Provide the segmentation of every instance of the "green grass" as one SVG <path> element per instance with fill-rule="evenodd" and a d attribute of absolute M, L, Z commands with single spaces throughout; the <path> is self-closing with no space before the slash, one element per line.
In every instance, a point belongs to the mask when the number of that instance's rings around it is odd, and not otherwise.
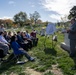
<path fill-rule="evenodd" d="M 55 75 L 50 71 L 44 74 L 45 75 Z"/>
<path fill-rule="evenodd" d="M 48 39 L 47 36 L 45 41 L 45 36 L 42 36 L 38 35 L 36 36 L 40 39 L 39 40 L 37 47 L 33 47 L 31 51 L 30 49 L 28 52 L 31 56 L 35 57 L 35 62 L 28 62 L 24 64 L 20 65 L 18 65 L 12 60 L 13 61 L 3 62 L 0 66 L 0 75 L 5 75 L 3 74 L 9 75 L 13 72 L 14 74 L 19 75 L 30 75 L 25 72 L 25 71 L 27 67 L 31 68 L 37 71 L 42 73 L 46 71 L 46 70 L 50 70 L 52 69 L 52 65 L 57 64 L 58 64 L 58 68 L 60 68 L 63 74 L 64 75 L 75 75 L 76 70 L 70 70 L 71 67 L 74 66 L 74 62 L 73 59 L 70 58 L 68 53 L 62 49 L 60 47 L 61 41 L 62 43 L 64 39 L 64 35 L 60 33 L 56 33 L 58 36 L 58 40 L 57 44 L 56 42 L 53 42 L 54 46 L 54 49 L 52 46 L 52 37 L 51 35 Z M 51 71 L 44 73 L 44 75 L 53 75 L 55 74 L 51 73 Z M 26 59 L 24 56 L 23 59 Z M 29 29 L 28 27 L 29 31 L 32 31 Z"/>

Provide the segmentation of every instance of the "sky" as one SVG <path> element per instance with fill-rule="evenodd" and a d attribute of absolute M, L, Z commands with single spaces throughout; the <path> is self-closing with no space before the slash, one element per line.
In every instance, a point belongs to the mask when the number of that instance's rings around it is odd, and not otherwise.
<path fill-rule="evenodd" d="M 25 12 L 26 12 L 29 19 L 29 14 L 33 14 L 35 10 L 36 11 L 40 14 L 41 17 L 39 18 L 43 21 L 56 22 L 67 20 L 67 16 L 69 15 L 69 12 L 72 7 L 76 5 L 76 0 L 0 0 L 0 19 L 8 19 L 8 18 L 12 19 L 13 18 L 15 14 L 19 13 L 20 11 Z"/>

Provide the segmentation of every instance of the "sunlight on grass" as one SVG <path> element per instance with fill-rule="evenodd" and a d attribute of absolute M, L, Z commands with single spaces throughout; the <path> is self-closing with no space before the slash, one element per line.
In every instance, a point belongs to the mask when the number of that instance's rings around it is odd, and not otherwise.
<path fill-rule="evenodd" d="M 5 72 L 7 74 L 5 75 L 9 75 L 12 73 L 10 72 L 17 73 L 19 75 L 28 75 L 29 73 L 28 74 L 25 72 L 23 71 L 25 71 L 27 67 L 29 67 L 39 72 L 45 72 L 45 71 L 50 69 L 51 70 L 52 69 L 52 65 L 54 64 L 58 64 L 58 68 L 60 68 L 64 75 L 74 75 L 76 70 L 74 71 L 75 70 L 71 71 L 70 69 L 74 64 L 73 60 L 70 58 L 68 53 L 62 49 L 60 47 L 61 41 L 62 43 L 64 39 L 64 35 L 60 33 L 56 33 L 57 36 L 58 34 L 58 42 L 53 42 L 53 44 L 55 44 L 53 48 L 52 47 L 52 37 L 51 35 L 48 39 L 46 36 L 46 42 L 45 40 L 45 36 L 43 36 L 37 35 L 38 39 L 39 37 L 38 46 L 34 47 L 30 50 L 28 52 L 31 56 L 35 57 L 35 61 L 33 62 L 26 62 L 26 63 L 21 65 L 17 65 L 14 61 L 5 62 L 1 64 L 0 69 L 0 75 L 4 75 Z M 51 71 L 48 72 L 43 75 L 53 75 L 55 74 L 51 73 Z M 31 31 L 29 27 L 26 27 L 30 30 L 28 31 Z M 24 59 L 26 59 L 25 57 Z"/>

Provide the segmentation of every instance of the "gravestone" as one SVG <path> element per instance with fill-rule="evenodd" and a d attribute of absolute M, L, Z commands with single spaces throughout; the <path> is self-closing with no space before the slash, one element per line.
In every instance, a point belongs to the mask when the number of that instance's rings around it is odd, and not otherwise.
<path fill-rule="evenodd" d="M 61 43 L 61 48 L 63 48 L 63 49 L 68 51 L 69 53 L 70 49 L 70 42 L 68 38 L 68 33 L 64 33 L 64 42 Z"/>
<path fill-rule="evenodd" d="M 45 28 L 43 27 L 40 32 L 41 37 L 42 36 L 45 36 Z"/>

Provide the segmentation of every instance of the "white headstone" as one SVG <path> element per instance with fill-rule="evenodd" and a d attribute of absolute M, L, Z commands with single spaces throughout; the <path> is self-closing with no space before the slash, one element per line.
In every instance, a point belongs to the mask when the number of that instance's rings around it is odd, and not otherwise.
<path fill-rule="evenodd" d="M 63 48 L 63 49 L 68 51 L 69 53 L 70 49 L 70 40 L 68 38 L 68 33 L 64 33 L 64 42 L 61 43 L 61 48 Z"/>
<path fill-rule="evenodd" d="M 40 33 L 41 36 L 44 36 L 45 34 L 45 29 L 42 29 Z"/>
<path fill-rule="evenodd" d="M 64 33 L 65 37 L 64 35 L 64 41 L 66 45 L 70 47 L 70 40 L 68 38 L 68 33 Z"/>

